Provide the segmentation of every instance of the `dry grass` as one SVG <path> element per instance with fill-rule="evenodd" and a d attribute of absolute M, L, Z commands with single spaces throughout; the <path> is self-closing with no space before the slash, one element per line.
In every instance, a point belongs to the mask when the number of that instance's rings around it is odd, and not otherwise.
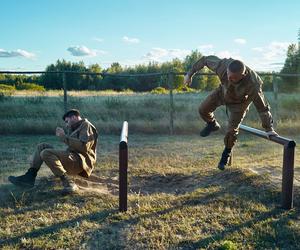
<path fill-rule="evenodd" d="M 58 141 L 52 136 L 0 136 L 1 183 L 0 190 L 0 249 L 7 249 L 200 249 L 300 249 L 299 239 L 300 235 L 299 186 L 295 191 L 295 208 L 289 211 L 278 209 L 280 202 L 280 187 L 273 182 L 269 174 L 256 175 L 249 168 L 260 169 L 267 167 L 272 167 L 277 170 L 281 168 L 282 148 L 251 136 L 242 135 L 234 153 L 234 165 L 221 173 L 216 167 L 222 148 L 222 135 L 217 134 L 204 139 L 197 136 L 184 135 L 180 136 L 134 135 L 129 136 L 129 209 L 127 213 L 117 212 L 118 200 L 114 192 L 101 193 L 84 191 L 72 196 L 62 196 L 60 182 L 49 176 L 49 170 L 44 166 L 38 180 L 37 186 L 30 190 L 20 190 L 7 183 L 6 178 L 8 174 L 24 172 L 28 156 L 38 142 L 47 141 L 59 147 Z M 118 136 L 102 136 L 100 140 L 98 164 L 95 173 L 98 177 L 100 185 L 109 189 L 109 185 L 118 176 Z M 300 178 L 300 156 L 296 153 L 296 178 Z"/>
<path fill-rule="evenodd" d="M 70 91 L 68 101 L 68 108 L 77 108 L 81 110 L 83 115 L 93 122 L 102 133 L 111 134 L 118 134 L 123 120 L 127 120 L 131 125 L 131 129 L 132 133 L 162 134 L 168 134 L 170 130 L 170 100 L 169 95 L 158 95 L 146 93 L 142 93 L 102 91 L 101 92 L 89 91 L 74 92 Z M 63 124 L 61 117 L 64 111 L 62 91 L 48 91 L 41 94 L 37 93 L 25 92 L 18 91 L 15 96 L 7 97 L 0 100 L 0 134 L 52 134 L 56 126 L 62 126 Z M 174 94 L 174 129 L 176 134 L 193 134 L 198 133 L 199 128 L 204 123 L 199 119 L 198 110 L 199 104 L 208 93 L 202 92 L 200 93 L 180 93 Z M 298 105 L 292 101 L 299 97 L 295 94 L 282 94 L 279 96 L 278 109 L 278 113 L 274 114 L 278 127 L 279 133 L 294 134 L 299 134 L 300 128 L 300 121 Z M 252 107 L 245 120 L 245 123 L 257 127 L 261 127 L 259 119 L 256 110 Z M 225 106 L 217 110 L 216 115 L 220 122 L 224 125 L 227 118 Z M 271 93 L 266 93 L 270 102 L 272 107 L 275 107 L 275 102 Z"/>

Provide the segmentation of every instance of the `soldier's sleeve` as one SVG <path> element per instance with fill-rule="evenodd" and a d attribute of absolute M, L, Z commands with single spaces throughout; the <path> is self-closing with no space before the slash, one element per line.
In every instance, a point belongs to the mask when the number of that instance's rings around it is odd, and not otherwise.
<path fill-rule="evenodd" d="M 91 127 L 88 123 L 84 123 L 81 128 L 80 130 L 78 139 L 73 137 L 65 136 L 62 139 L 65 144 L 66 144 L 73 150 L 80 153 L 84 153 L 88 151 L 92 145 L 94 143 L 91 143 L 95 140 L 95 136 Z"/>
<path fill-rule="evenodd" d="M 272 115 L 270 111 L 270 107 L 268 103 L 265 100 L 264 93 L 263 95 L 262 88 L 262 81 L 261 83 L 256 85 L 250 92 L 248 97 L 247 102 L 249 105 L 252 101 L 260 117 L 262 123 L 262 127 L 267 131 L 271 130 L 271 129 L 273 126 L 273 122 Z"/>
<path fill-rule="evenodd" d="M 219 76 L 223 74 L 224 73 L 219 71 L 221 70 L 219 70 L 223 60 L 215 56 L 211 56 L 204 56 L 199 59 L 196 63 L 194 63 L 191 69 L 188 73 L 189 76 L 191 77 L 199 71 L 205 66 L 207 67 L 214 72 Z"/>

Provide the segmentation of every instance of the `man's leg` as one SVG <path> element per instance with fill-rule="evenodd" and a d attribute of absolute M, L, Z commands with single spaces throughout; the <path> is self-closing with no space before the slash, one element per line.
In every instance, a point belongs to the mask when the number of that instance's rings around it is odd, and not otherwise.
<path fill-rule="evenodd" d="M 64 188 L 65 191 L 69 193 L 74 192 L 78 190 L 78 188 L 74 182 L 68 177 L 68 173 L 70 175 L 77 175 L 83 171 L 83 169 L 81 165 L 81 161 L 79 156 L 73 153 L 72 153 L 65 151 L 50 149 L 44 149 L 40 154 L 41 158 L 51 170 L 54 174 L 56 176 L 60 177 L 62 181 Z"/>
<path fill-rule="evenodd" d="M 15 176 L 9 176 L 8 179 L 9 181 L 18 186 L 27 187 L 33 187 L 34 185 L 37 174 L 43 162 L 43 161 L 40 156 L 41 151 L 42 151 L 47 148 L 53 148 L 50 144 L 44 143 L 39 143 L 37 147 L 34 153 L 33 152 L 32 158 L 30 163 L 30 167 L 27 172 L 23 175 L 17 177 Z"/>
<path fill-rule="evenodd" d="M 217 88 L 219 89 L 214 90 L 211 94 L 206 97 L 204 101 L 200 104 L 199 109 L 199 113 L 202 118 L 207 124 L 206 126 L 200 133 L 201 136 L 204 137 L 208 136 L 211 132 L 216 131 L 220 128 L 220 126 L 216 120 L 213 113 L 216 109 L 218 107 L 222 105 L 221 90 L 221 88 Z"/>
<path fill-rule="evenodd" d="M 231 155 L 231 151 L 235 144 L 237 140 L 237 136 L 239 131 L 239 127 L 246 114 L 246 111 L 243 112 L 237 111 L 234 112 L 230 112 L 229 118 L 227 131 L 224 140 L 225 147 L 221 157 L 221 159 L 218 165 L 219 170 L 224 170 L 228 162 Z"/>

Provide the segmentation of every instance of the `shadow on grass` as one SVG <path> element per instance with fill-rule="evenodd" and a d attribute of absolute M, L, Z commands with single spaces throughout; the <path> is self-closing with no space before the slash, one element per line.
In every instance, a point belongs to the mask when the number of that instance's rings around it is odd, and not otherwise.
<path fill-rule="evenodd" d="M 211 236 L 202 238 L 200 236 L 198 241 L 183 241 L 173 247 L 180 249 L 190 249 L 205 248 L 212 243 L 223 239 L 230 234 L 236 232 L 240 232 L 246 228 L 250 228 L 257 234 L 254 224 L 266 221 L 269 227 L 276 231 L 278 237 L 278 241 L 266 233 L 265 235 L 261 235 L 256 247 L 260 247 L 259 242 L 263 242 L 262 246 L 286 246 L 293 247 L 297 244 L 291 237 L 292 234 L 297 239 L 300 235 L 297 231 L 288 227 L 288 221 L 296 218 L 300 216 L 300 212 L 297 208 L 287 212 L 287 211 L 280 208 L 280 191 L 273 188 L 266 180 L 259 176 L 248 173 L 240 170 L 234 169 L 229 171 L 219 172 L 206 176 L 200 177 L 196 183 L 197 176 L 191 175 L 192 176 L 185 175 L 181 176 L 177 174 L 171 175 L 156 175 L 148 176 L 141 186 L 141 191 L 146 186 L 146 193 L 151 190 L 150 186 L 154 186 L 154 191 L 148 193 L 159 193 L 159 187 L 161 192 L 174 194 L 174 187 L 170 190 L 164 186 L 166 184 L 170 186 L 175 185 L 178 189 L 178 185 L 179 180 L 186 181 L 192 185 L 187 187 L 190 194 L 182 190 L 183 196 L 178 196 L 180 202 L 176 201 L 170 208 L 144 214 L 131 213 L 130 218 L 112 222 L 105 227 L 92 233 L 88 245 L 93 249 L 103 246 L 106 249 L 118 247 L 124 247 L 136 249 L 147 247 L 147 239 L 143 238 L 136 240 L 131 239 L 127 242 L 130 246 L 126 245 L 124 238 L 125 229 L 136 226 L 141 220 L 150 218 L 156 219 L 161 216 L 183 209 L 185 207 L 193 207 L 206 205 L 211 206 L 215 203 L 222 200 L 225 195 L 231 195 L 233 199 L 246 201 L 250 200 L 259 206 L 260 204 L 265 206 L 267 211 L 261 212 L 255 209 L 251 212 L 251 218 L 237 225 L 226 225 L 224 230 L 220 231 L 216 230 Z M 197 188 L 205 187 L 218 186 L 218 191 L 197 195 Z M 98 239 L 107 239 L 113 236 L 113 242 L 104 242 Z M 239 208 L 248 212 L 250 208 L 245 206 L 246 203 Z M 268 218 L 272 218 L 273 222 L 268 222 Z M 227 206 L 234 205 L 229 202 Z M 299 205 L 298 200 L 294 205 Z M 137 182 L 141 176 L 135 179 Z M 196 195 L 192 193 L 195 189 Z M 282 232 L 281 228 L 286 228 Z M 193 185 L 189 182 L 194 181 Z"/>
<path fill-rule="evenodd" d="M 258 204 L 264 205 L 268 211 L 261 213 L 257 211 L 253 211 L 252 218 L 237 225 L 226 225 L 223 231 L 217 230 L 208 237 L 201 238 L 201 234 L 198 241 L 183 241 L 177 244 L 175 248 L 187 249 L 204 248 L 213 243 L 223 239 L 230 234 L 235 232 L 239 232 L 245 228 L 253 227 L 254 224 L 265 221 L 269 218 L 275 219 L 267 225 L 277 231 L 284 227 L 288 236 L 300 237 L 299 233 L 288 227 L 288 221 L 296 218 L 300 216 L 299 210 L 295 209 L 290 212 L 277 208 L 280 203 L 280 191 L 267 184 L 267 181 L 261 177 L 238 169 L 232 169 L 223 172 L 215 171 L 210 172 L 205 176 L 201 176 L 195 174 L 187 175 L 173 174 L 175 175 L 160 175 L 156 174 L 148 177 L 141 183 L 140 188 L 151 191 L 151 187 L 157 187 L 152 194 L 157 193 L 169 193 L 174 194 L 174 186 L 181 190 L 174 199 L 174 204 L 172 200 L 169 208 L 158 211 L 140 214 L 136 212 L 133 204 L 138 197 L 134 197 L 128 207 L 132 207 L 132 213 L 122 216 L 118 215 L 116 210 L 104 210 L 75 218 L 71 220 L 65 221 L 16 236 L 11 237 L 0 241 L 0 246 L 5 245 L 18 244 L 22 238 L 35 238 L 72 227 L 78 222 L 85 220 L 105 222 L 101 228 L 87 233 L 85 239 L 88 238 L 87 245 L 91 249 L 95 249 L 99 248 L 103 249 L 127 247 L 127 243 L 133 246 L 138 242 L 132 241 L 131 243 L 126 240 L 127 229 L 136 225 L 142 220 L 148 218 L 156 218 L 180 210 L 185 207 L 194 207 L 202 205 L 211 205 L 220 200 L 226 195 L 230 195 L 235 198 L 241 200 L 250 200 Z M 17 193 L 18 197 L 10 197 L 9 190 L 9 185 L 3 185 L 0 189 L 1 194 L 6 193 L 6 196 L 0 198 L 8 198 L 5 205 L 2 201 L 0 206 L 15 209 L 11 214 L 16 214 L 34 210 L 47 209 L 55 209 L 55 203 L 59 202 L 63 202 L 67 199 L 62 197 L 60 191 L 52 190 L 53 186 L 41 183 L 39 186 L 24 193 Z M 283 240 L 276 245 L 276 241 L 266 233 L 265 235 L 261 234 L 257 236 L 264 246 L 282 246 L 282 242 L 291 246 L 297 246 L 289 238 L 285 239 L 283 233 L 278 233 Z M 196 189 L 214 187 L 218 187 L 217 191 L 213 192 L 198 194 Z M 77 203 L 84 202 L 85 198 L 79 195 L 75 195 L 72 199 L 72 203 Z M 299 206 L 299 189 L 296 189 L 295 206 Z M 27 206 L 18 208 L 18 202 L 22 202 L 22 196 L 28 195 L 23 204 Z M 141 177 L 136 177 L 135 182 L 142 181 Z M 240 209 L 249 210 L 248 206 Z M 180 185 L 181 181 L 188 184 Z M 42 203 L 46 200 L 50 202 Z M 229 203 L 227 206 L 233 205 Z M 145 242 L 140 244 L 148 244 Z"/>
<path fill-rule="evenodd" d="M 61 222 L 45 227 L 38 229 L 33 230 L 30 232 L 26 233 L 6 239 L 2 240 L 0 238 L 0 247 L 2 246 L 16 244 L 20 243 L 21 239 L 24 238 L 35 238 L 49 234 L 50 235 L 63 229 L 76 227 L 77 223 L 79 223 L 86 220 L 91 221 L 103 222 L 111 213 L 116 212 L 115 210 L 104 210 L 98 212 L 78 217 L 74 218 L 74 219 Z"/>
<path fill-rule="evenodd" d="M 67 203 L 79 207 L 84 206 L 86 201 L 89 199 L 100 198 L 99 193 L 92 193 L 90 192 L 86 195 L 79 194 L 67 195 L 63 193 L 61 184 L 59 179 L 50 177 L 52 178 L 41 178 L 35 187 L 28 189 L 23 189 L 10 184 L 4 184 L 0 186 L 0 207 L 2 211 L 0 209 L 0 216 L 4 218 L 6 216 L 16 216 L 20 215 L 25 216 L 27 212 L 40 211 L 51 211 L 57 209 L 57 205 Z M 77 226 L 82 221 L 96 221 L 101 224 L 110 214 L 118 212 L 114 209 L 99 208 L 99 212 L 95 212 L 80 216 L 77 217 L 70 220 L 60 221 L 52 225 L 43 227 L 24 233 L 7 235 L 6 237 L 2 236 L 0 240 L 0 248 L 6 246 L 12 245 L 21 247 L 20 246 L 22 238 L 31 239 L 54 234 L 64 229 L 71 229 Z M 92 179 L 95 183 L 95 178 Z"/>

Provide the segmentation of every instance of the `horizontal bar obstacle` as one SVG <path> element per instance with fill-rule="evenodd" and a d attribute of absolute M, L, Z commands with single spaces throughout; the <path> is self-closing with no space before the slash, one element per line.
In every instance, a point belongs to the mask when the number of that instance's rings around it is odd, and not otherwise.
<path fill-rule="evenodd" d="M 281 136 L 270 136 L 270 139 L 266 132 L 253 128 L 244 125 L 240 125 L 240 130 L 244 131 L 263 138 L 279 144 L 283 145 L 283 156 L 282 183 L 281 204 L 283 209 L 289 209 L 293 208 L 293 191 L 294 169 L 294 159 L 296 143 L 295 141 Z"/>

